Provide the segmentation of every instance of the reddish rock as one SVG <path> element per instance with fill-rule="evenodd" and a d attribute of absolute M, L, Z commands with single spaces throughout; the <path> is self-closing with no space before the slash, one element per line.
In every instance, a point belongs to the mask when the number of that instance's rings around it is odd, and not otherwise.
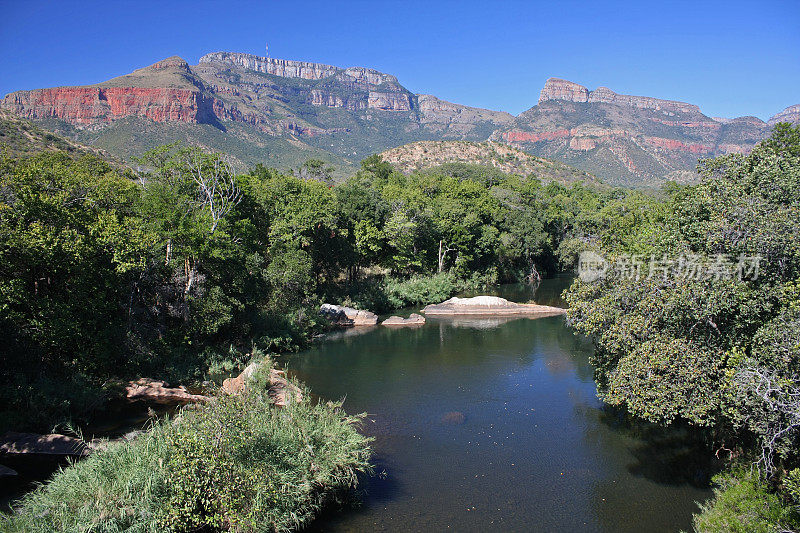
<path fill-rule="evenodd" d="M 81 457 L 88 455 L 92 452 L 85 442 L 79 439 L 59 434 L 48 434 L 44 435 L 31 433 L 25 433 L 7 432 L 0 440 L 0 455 L 13 456 L 33 455 L 46 456 Z"/>
<path fill-rule="evenodd" d="M 565 130 L 548 131 L 537 133 L 522 131 L 510 131 L 503 134 L 504 139 L 509 142 L 534 142 L 547 141 L 569 137 L 570 135 L 570 130 L 564 129 Z"/>
<path fill-rule="evenodd" d="M 562 100 L 581 103 L 588 101 L 589 96 L 589 92 L 587 88 L 576 83 L 557 78 L 549 78 L 546 82 L 540 94 L 539 103 L 549 100 Z"/>
<path fill-rule="evenodd" d="M 645 136 L 644 138 L 646 142 L 653 146 L 663 149 L 674 151 L 688 152 L 694 154 L 707 154 L 713 151 L 714 147 L 697 143 L 686 143 L 673 139 L 669 139 L 658 137 Z"/>
<path fill-rule="evenodd" d="M 292 403 L 302 401 L 303 395 L 301 390 L 287 379 L 283 370 L 271 369 L 269 376 L 268 394 L 273 404 L 278 406 L 283 407 Z M 247 366 L 241 374 L 235 378 L 229 378 L 223 381 L 222 390 L 228 394 L 239 394 L 247 388 L 247 384 L 255 373 L 263 363 L 255 362 Z"/>
<path fill-rule="evenodd" d="M 459 425 L 464 423 L 466 418 L 462 412 L 449 412 L 444 414 L 441 418 L 442 423 L 455 425 Z"/>
<path fill-rule="evenodd" d="M 569 145 L 570 149 L 575 150 L 582 151 L 586 151 L 594 149 L 597 145 L 597 139 L 590 137 L 571 137 Z"/>
<path fill-rule="evenodd" d="M 11 93 L 4 98 L 0 106 L 26 118 L 57 118 L 80 124 L 105 123 L 131 115 L 149 118 L 158 122 L 172 121 L 196 123 L 201 115 L 204 100 L 201 92 L 185 89 L 165 88 L 113 87 L 62 87 L 50 89 L 41 89 Z"/>
<path fill-rule="evenodd" d="M 565 314 L 566 309 L 543 305 L 514 303 L 502 298 L 491 296 L 478 296 L 470 298 L 462 298 L 454 297 L 440 304 L 426 306 L 422 311 L 427 315 L 433 316 L 440 315 L 450 316 L 459 315 L 492 316 L 549 316 Z"/>
<path fill-rule="evenodd" d="M 203 395 L 191 394 L 185 387 L 181 386 L 172 388 L 162 381 L 153 380 L 149 378 L 141 378 L 138 380 L 129 382 L 126 388 L 126 398 L 131 401 L 140 400 L 160 404 L 199 403 L 209 401 L 208 397 Z"/>
<path fill-rule="evenodd" d="M 323 304 L 320 309 L 320 314 L 336 325 L 345 327 L 356 326 L 373 326 L 377 324 L 378 318 L 376 314 L 368 311 L 354 309 L 349 307 L 329 304 Z"/>
<path fill-rule="evenodd" d="M 416 313 L 412 313 L 408 318 L 405 318 L 397 316 L 392 316 L 386 319 L 382 323 L 382 325 L 387 326 L 412 326 L 421 325 L 425 324 L 425 317 Z"/>

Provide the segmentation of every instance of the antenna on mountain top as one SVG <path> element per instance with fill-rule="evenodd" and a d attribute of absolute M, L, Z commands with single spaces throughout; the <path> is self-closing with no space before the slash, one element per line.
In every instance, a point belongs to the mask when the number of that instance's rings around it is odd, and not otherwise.
<path fill-rule="evenodd" d="M 266 43 L 266 53 L 265 58 L 269 58 L 269 54 L 268 43 Z"/>

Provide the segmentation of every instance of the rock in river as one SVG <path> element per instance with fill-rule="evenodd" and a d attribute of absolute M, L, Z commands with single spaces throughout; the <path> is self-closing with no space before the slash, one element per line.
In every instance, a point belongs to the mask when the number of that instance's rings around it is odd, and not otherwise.
<path fill-rule="evenodd" d="M 141 400 L 161 404 L 195 403 L 208 401 L 208 397 L 203 395 L 191 394 L 184 386 L 174 387 L 169 387 L 167 383 L 147 378 L 141 378 L 138 380 L 129 382 L 125 390 L 127 399 L 132 401 L 137 400 Z"/>
<path fill-rule="evenodd" d="M 372 326 L 377 324 L 378 318 L 376 314 L 369 311 L 359 310 L 350 307 L 328 304 L 321 305 L 320 314 L 325 317 L 333 323 L 339 326 Z"/>
<path fill-rule="evenodd" d="M 461 298 L 455 297 L 439 304 L 425 306 L 422 312 L 429 316 L 443 315 L 447 316 L 458 315 L 503 316 L 518 316 L 539 317 L 566 314 L 566 309 L 543 305 L 514 303 L 502 298 L 491 296 L 478 296 L 471 298 Z"/>
<path fill-rule="evenodd" d="M 404 318 L 397 316 L 392 316 L 386 319 L 382 323 L 382 325 L 387 326 L 412 326 L 421 325 L 425 324 L 425 317 L 416 313 L 412 313 L 408 318 Z"/>

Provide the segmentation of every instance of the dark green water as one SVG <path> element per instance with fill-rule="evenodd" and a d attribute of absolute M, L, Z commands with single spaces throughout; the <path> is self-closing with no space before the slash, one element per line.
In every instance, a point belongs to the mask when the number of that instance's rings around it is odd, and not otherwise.
<path fill-rule="evenodd" d="M 649 532 L 689 530 L 696 501 L 708 499 L 707 468 L 692 461 L 704 454 L 691 447 L 688 436 L 677 431 L 630 427 L 597 400 L 588 358 L 592 345 L 566 328 L 563 316 L 533 320 L 430 320 L 418 329 L 379 327 L 358 335 L 355 331 L 321 340 L 310 350 L 287 359 L 287 366 L 319 396 L 329 399 L 344 398 L 347 412 L 369 412 L 365 431 L 374 437 L 378 475 L 366 481 L 363 507 L 324 516 L 311 528 L 320 531 L 568 531 Z M 568 280 L 550 280 L 541 286 L 535 300 L 552 304 Z M 531 289 L 507 286 L 499 294 L 519 302 L 532 298 Z"/>

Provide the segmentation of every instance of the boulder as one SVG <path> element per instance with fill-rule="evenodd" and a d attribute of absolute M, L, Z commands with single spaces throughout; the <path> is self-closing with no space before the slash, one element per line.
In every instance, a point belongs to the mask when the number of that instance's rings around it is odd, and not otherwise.
<path fill-rule="evenodd" d="M 522 304 L 511 302 L 502 298 L 491 296 L 479 296 L 471 298 L 462 298 L 454 297 L 440 304 L 426 306 L 422 311 L 428 316 L 445 315 L 445 316 L 460 315 L 496 316 L 552 316 L 566 313 L 566 309 L 556 307 L 534 304 Z"/>
<path fill-rule="evenodd" d="M 244 390 L 246 383 L 260 366 L 262 364 L 258 362 L 251 362 L 236 378 L 227 378 L 223 381 L 222 388 L 223 391 L 229 394 L 237 394 Z"/>
<path fill-rule="evenodd" d="M 320 308 L 320 314 L 336 325 L 345 327 L 358 326 L 373 326 L 377 324 L 378 318 L 376 314 L 368 311 L 354 309 L 349 307 L 330 304 L 325 303 Z"/>
<path fill-rule="evenodd" d="M 412 313 L 408 318 L 404 318 L 397 316 L 392 316 L 386 319 L 382 323 L 382 325 L 387 326 L 414 326 L 421 325 L 425 324 L 425 317 L 416 313 Z"/>
<path fill-rule="evenodd" d="M 287 379 L 283 370 L 271 369 L 269 376 L 268 394 L 274 405 L 283 407 L 295 401 L 297 402 L 302 401 L 303 396 L 301 390 Z M 253 362 L 248 365 L 238 377 L 234 378 L 228 378 L 223 382 L 222 389 L 225 393 L 232 394 L 239 394 L 244 390 L 257 369 L 261 366 L 261 362 Z"/>
<path fill-rule="evenodd" d="M 59 434 L 43 434 L 8 432 L 0 440 L 0 455 L 7 456 L 43 456 L 79 458 L 90 454 L 91 450 L 84 440 Z"/>
<path fill-rule="evenodd" d="M 154 380 L 149 378 L 141 378 L 138 380 L 129 382 L 125 389 L 126 393 L 126 398 L 131 401 L 141 400 L 158 404 L 174 404 L 197 403 L 209 401 L 209 397 L 203 395 L 191 394 L 184 386 L 174 387 L 170 387 L 163 381 Z"/>
<path fill-rule="evenodd" d="M 274 405 L 281 407 L 288 405 L 293 402 L 298 402 L 302 401 L 302 393 L 300 389 L 286 379 L 284 371 L 273 369 L 270 372 L 270 386 L 268 390 L 268 394 Z"/>

